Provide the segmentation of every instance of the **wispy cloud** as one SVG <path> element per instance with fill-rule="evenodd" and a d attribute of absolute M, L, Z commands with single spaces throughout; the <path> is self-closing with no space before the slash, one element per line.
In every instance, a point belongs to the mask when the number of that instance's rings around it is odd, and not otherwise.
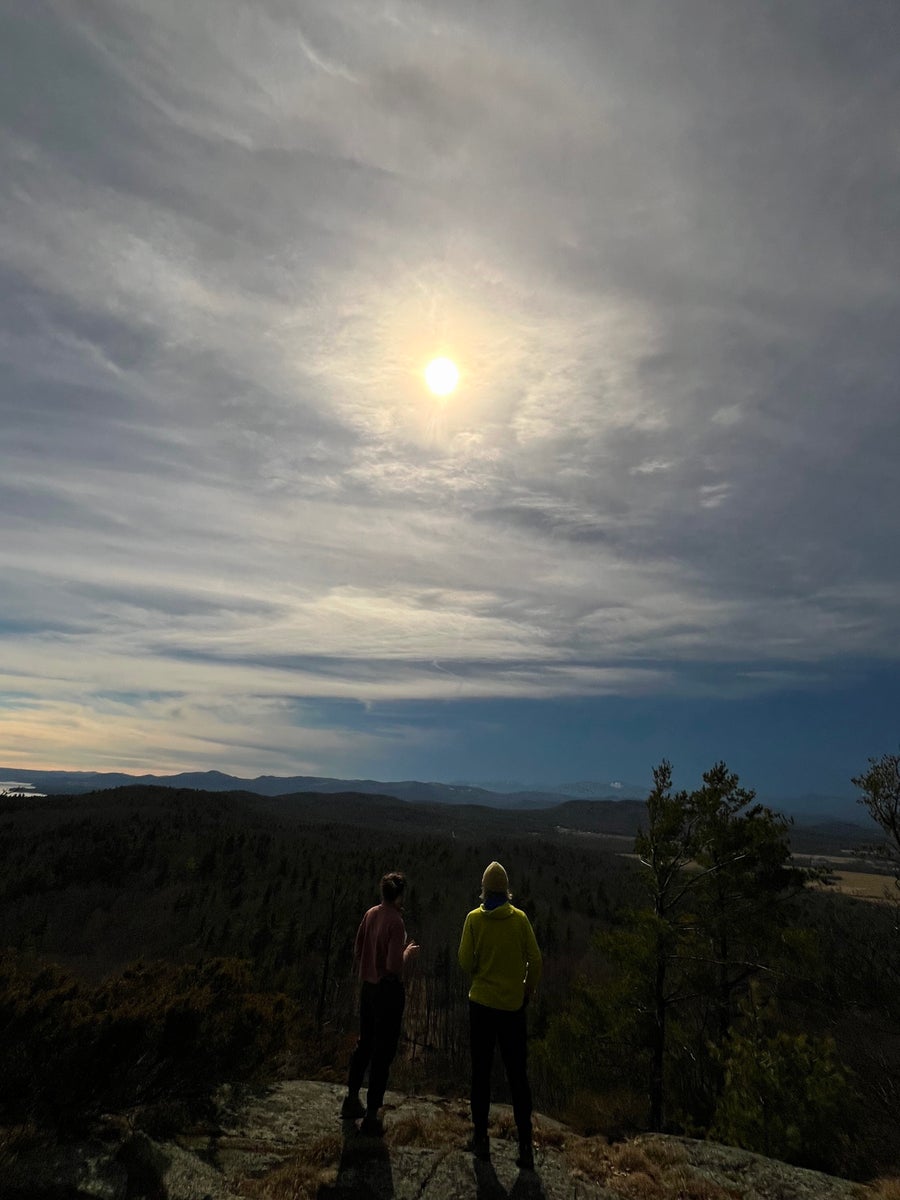
<path fill-rule="evenodd" d="M 0 397 L 0 685 L 11 697 L 0 714 L 10 765 L 42 761 L 330 769 L 382 759 L 411 732 L 401 716 L 388 737 L 364 735 L 339 704 L 691 693 L 702 663 L 715 691 L 821 685 L 853 662 L 895 658 L 900 641 L 896 446 L 900 251 L 895 140 L 900 94 L 884 13 L 839 2 L 744 7 L 666 4 L 519 6 L 511 20 L 462 4 L 304 5 L 223 0 L 176 8 L 129 0 L 0 17 L 10 68 L 0 86 L 0 358 L 7 381 Z M 426 396 L 421 367 L 436 352 L 458 360 L 462 387 L 445 403 Z M 333 728 L 309 724 L 317 703 L 326 705 Z"/>

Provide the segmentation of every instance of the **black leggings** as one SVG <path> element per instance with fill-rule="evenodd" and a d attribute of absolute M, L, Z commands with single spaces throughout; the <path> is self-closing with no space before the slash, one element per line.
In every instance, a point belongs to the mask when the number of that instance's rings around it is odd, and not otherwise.
<path fill-rule="evenodd" d="M 471 1059 L 472 1064 L 471 1109 L 475 1136 L 486 1136 L 490 1106 L 490 1084 L 495 1045 L 498 1044 L 510 1089 L 515 1121 L 520 1140 L 531 1139 L 532 1096 L 527 1076 L 527 1028 L 525 1007 L 515 1011 L 506 1011 L 485 1006 L 469 1000 Z"/>
<path fill-rule="evenodd" d="M 360 1030 L 357 1045 L 351 1058 L 348 1079 L 348 1090 L 352 1095 L 359 1092 L 367 1066 L 369 1069 L 369 1084 L 367 1092 L 367 1112 L 374 1116 L 383 1103 L 390 1066 L 397 1052 L 405 1003 L 404 985 L 397 979 L 387 978 L 376 984 L 365 982 L 361 984 L 360 1007 Z"/>

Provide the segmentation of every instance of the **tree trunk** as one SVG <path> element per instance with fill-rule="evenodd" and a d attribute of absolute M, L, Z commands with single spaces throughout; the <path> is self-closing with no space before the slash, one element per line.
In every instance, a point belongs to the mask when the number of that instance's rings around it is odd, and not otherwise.
<path fill-rule="evenodd" d="M 667 1004 L 665 994 L 666 962 L 664 945 L 657 948 L 656 972 L 654 987 L 654 1024 L 652 1036 L 652 1054 L 650 1096 L 650 1129 L 659 1132 L 663 1129 L 664 1106 L 664 1074 L 666 1039 Z"/>
<path fill-rule="evenodd" d="M 323 1024 L 330 970 L 331 949 L 333 938 L 335 919 L 337 890 L 335 885 L 332 889 L 330 900 L 329 917 L 324 939 L 322 972 L 319 995 L 316 1011 L 316 1028 L 319 1032 Z"/>

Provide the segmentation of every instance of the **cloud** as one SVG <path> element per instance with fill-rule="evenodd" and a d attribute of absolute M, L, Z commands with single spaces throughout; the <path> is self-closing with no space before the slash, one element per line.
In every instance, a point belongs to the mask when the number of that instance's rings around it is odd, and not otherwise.
<path fill-rule="evenodd" d="M 785 688 L 797 677 L 814 687 L 852 662 L 897 657 L 900 511 L 894 460 L 900 260 L 895 129 L 900 107 L 883 15 L 839 2 L 721 8 L 690 0 L 675 12 L 660 0 L 597 6 L 520 4 L 512 20 L 469 4 L 290 5 L 224 0 L 175 9 L 132 0 L 1 18 L 11 66 L 0 87 L 0 360 L 10 384 L 0 397 L 1 676 L 17 703 L 3 717 L 31 761 L 83 752 L 115 758 L 114 738 L 135 764 L 210 762 L 234 739 L 232 762 L 325 762 L 377 752 L 339 712 L 327 743 L 283 715 L 327 704 L 689 693 L 701 664 L 712 689 Z M 459 362 L 462 386 L 446 403 L 427 396 L 420 371 L 436 352 Z M 234 713 L 244 705 L 251 734 L 241 742 Z M 135 695 L 111 710 L 104 695 Z"/>

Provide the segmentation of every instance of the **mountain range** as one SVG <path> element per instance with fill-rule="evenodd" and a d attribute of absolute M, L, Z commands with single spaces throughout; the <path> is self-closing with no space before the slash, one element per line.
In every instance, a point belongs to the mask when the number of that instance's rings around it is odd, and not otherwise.
<path fill-rule="evenodd" d="M 390 796 L 409 802 L 483 806 L 500 809 L 537 809 L 553 807 L 571 800 L 640 801 L 647 797 L 649 786 L 617 781 L 584 780 L 554 784 L 531 784 L 519 781 L 456 782 L 392 781 L 305 776 L 288 777 L 265 775 L 247 779 L 213 770 L 165 775 L 134 775 L 118 772 L 39 771 L 0 766 L 0 791 L 20 791 L 32 794 L 79 794 L 118 787 L 140 785 L 195 789 L 214 792 L 243 791 L 265 796 L 275 796 L 307 792 L 320 794 L 349 793 Z M 759 797 L 764 803 L 804 824 L 825 821 L 841 821 L 869 828 L 871 823 L 864 809 L 851 798 L 809 793 L 798 797 Z"/>

